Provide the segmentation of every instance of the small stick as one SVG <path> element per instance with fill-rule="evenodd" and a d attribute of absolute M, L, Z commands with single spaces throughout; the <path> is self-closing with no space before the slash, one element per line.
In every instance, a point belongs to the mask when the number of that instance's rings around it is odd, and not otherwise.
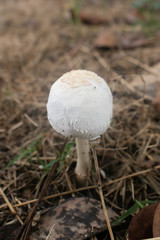
<path fill-rule="evenodd" d="M 11 203 L 9 201 L 7 197 L 3 191 L 1 187 L 0 188 L 0 192 L 4 200 L 8 206 L 12 214 L 16 216 L 17 220 L 19 221 L 22 226 L 23 224 L 23 223 L 19 216 L 17 214 Z"/>
<path fill-rule="evenodd" d="M 48 240 L 50 236 L 52 231 L 56 224 L 53 224 L 53 225 L 50 230 L 47 236 L 46 240 Z"/>
<path fill-rule="evenodd" d="M 87 190 L 93 189 L 99 187 L 96 185 L 91 185 L 93 186 L 89 186 L 76 189 L 60 193 L 55 194 L 48 196 L 42 198 L 41 201 L 44 200 L 46 200 L 54 198 L 63 196 L 74 193 Z M 37 199 L 32 199 L 34 200 L 27 201 L 20 204 L 16 204 L 12 206 L 15 207 L 23 206 L 29 204 L 34 203 L 39 200 Z M 7 206 L 3 204 L 2 207 L 0 205 L 0 208 L 4 207 L 5 207 Z"/>
<path fill-rule="evenodd" d="M 154 69 L 147 65 L 141 62 L 137 59 L 134 58 L 130 56 L 127 56 L 127 60 L 132 63 L 140 67 L 150 73 L 156 75 L 154 76 L 158 76 L 158 72 L 154 70 Z"/>
<path fill-rule="evenodd" d="M 19 239 L 23 240 L 27 240 L 29 237 L 31 226 L 33 218 L 36 213 L 37 208 L 43 197 L 50 182 L 51 178 L 54 174 L 57 167 L 57 164 L 53 165 L 53 166 L 51 170 L 47 176 L 47 178 L 46 178 L 38 199 L 35 203 L 31 210 L 30 211 L 26 219 L 25 220 L 24 224 L 23 224 L 15 237 L 15 239 L 13 240 L 19 240 Z"/>
<path fill-rule="evenodd" d="M 10 128 L 8 133 L 11 134 L 12 132 L 13 131 L 22 126 L 23 124 L 22 120 L 21 122 L 20 122 L 16 124 Z"/>
<path fill-rule="evenodd" d="M 103 184 L 102 183 L 102 187 L 105 187 L 113 184 L 114 183 L 127 179 L 140 175 L 145 174 L 149 172 L 154 171 L 160 169 L 160 165 L 157 166 L 146 170 L 144 170 L 127 175 L 120 178 L 118 178 L 107 183 Z M 41 201 L 44 200 L 46 200 L 58 197 L 63 196 L 70 194 L 87 190 L 94 189 L 98 187 L 97 185 L 91 185 L 93 186 L 88 186 L 76 189 L 71 190 L 73 191 L 68 191 L 60 193 L 55 194 L 48 196 L 42 198 Z M 35 199 L 31 200 L 17 204 L 14 204 L 12 208 L 19 207 L 29 204 L 34 203 L 39 200 L 38 199 Z M 3 208 L 7 207 L 7 204 L 2 204 L 0 207 L 0 209 Z"/>
<path fill-rule="evenodd" d="M 89 186 L 76 189 L 73 190 L 60 193 L 58 193 L 48 196 L 42 198 L 41 201 L 42 201 L 54 198 L 63 196 L 74 193 L 78 192 L 92 189 L 97 188 L 97 185 L 91 185 L 93 186 Z M 24 202 L 13 205 L 14 208 L 23 206 L 29 204 L 34 203 L 38 201 L 38 199 L 35 199 L 31 200 Z M 6 204 L 2 204 L 0 207 L 0 209 L 5 207 L 8 205 Z"/>
<path fill-rule="evenodd" d="M 38 124 L 32 119 L 27 115 L 29 114 L 24 114 L 24 116 L 33 126 L 38 127 Z"/>
<path fill-rule="evenodd" d="M 65 172 L 66 182 L 67 180 L 68 186 L 70 191 L 73 191 L 72 185 L 69 177 L 67 172 Z M 72 193 L 72 197 L 75 197 L 75 193 Z"/>
<path fill-rule="evenodd" d="M 93 148 L 92 152 L 93 150 L 93 156 L 95 164 L 96 171 L 98 178 L 98 188 L 100 196 L 103 209 L 106 220 L 107 225 L 111 239 L 112 240 L 114 240 L 114 236 L 112 230 L 109 217 L 105 203 L 103 194 L 102 187 L 101 178 L 98 164 L 97 157 L 95 150 Z"/>
<path fill-rule="evenodd" d="M 160 240 L 160 237 L 155 237 L 157 238 L 153 238 L 141 239 L 144 240 Z"/>

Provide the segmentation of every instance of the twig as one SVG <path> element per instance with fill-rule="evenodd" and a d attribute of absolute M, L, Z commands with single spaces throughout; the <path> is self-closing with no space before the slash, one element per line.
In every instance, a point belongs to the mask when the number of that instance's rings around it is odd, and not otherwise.
<path fill-rule="evenodd" d="M 41 199 L 41 201 L 44 200 L 42 201 L 54 198 L 63 196 L 74 193 L 83 191 L 97 188 L 99 186 L 95 185 L 91 185 L 93 186 L 82 187 L 82 188 L 75 189 L 68 191 L 60 193 L 55 194 L 48 196 L 45 197 Z M 14 207 L 18 207 L 33 203 L 37 202 L 39 200 L 37 199 L 32 199 L 34 200 L 27 201 L 20 204 L 16 204 L 12 206 Z M 8 205 L 4 204 L 0 206 L 0 210 L 2 207 L 6 207 Z"/>
<path fill-rule="evenodd" d="M 120 178 L 118 178 L 107 183 L 102 184 L 102 187 L 105 187 L 113 184 L 114 183 L 127 179 L 140 175 L 148 173 L 152 171 L 154 171 L 160 169 L 160 165 L 157 166 L 146 170 L 144 170 L 127 175 Z M 68 195 L 74 193 L 83 191 L 97 188 L 99 186 L 97 185 L 91 185 L 93 186 L 81 187 L 83 188 L 73 189 L 73 190 L 60 193 L 58 193 L 48 196 L 42 198 L 41 201 L 42 201 L 58 197 Z M 38 201 L 38 199 L 34 199 L 22 203 L 14 204 L 13 207 L 14 208 L 23 206 L 29 204 L 34 203 Z M 7 204 L 2 204 L 0 207 L 0 209 L 7 207 Z"/>
<path fill-rule="evenodd" d="M 160 165 L 157 166 L 146 170 L 144 170 L 128 175 L 124 176 L 120 178 L 114 180 L 104 185 L 106 186 L 120 181 L 133 177 L 143 174 L 145 174 L 154 170 L 160 169 Z"/>
<path fill-rule="evenodd" d="M 35 204 L 29 213 L 28 216 L 25 221 L 20 230 L 16 236 L 14 240 L 19 240 L 19 239 L 23 240 L 27 240 L 29 236 L 30 228 L 31 228 L 32 220 L 36 212 L 36 210 L 38 206 L 44 195 L 48 185 L 49 185 L 51 178 L 53 175 L 57 167 L 58 162 L 57 164 L 53 165 L 53 166 L 51 170 L 46 179 L 40 194 L 39 197 L 35 203 Z"/>
<path fill-rule="evenodd" d="M 68 175 L 68 172 L 65 172 L 66 181 L 67 181 L 69 189 L 71 190 L 69 191 L 73 191 L 72 185 L 70 179 Z M 72 193 L 72 197 L 75 197 L 75 193 Z"/>
<path fill-rule="evenodd" d="M 158 72 L 153 69 L 147 65 L 134 58 L 130 56 L 127 56 L 127 60 L 132 63 L 140 67 L 150 73 L 156 75 L 154 76 L 158 76 Z"/>
<path fill-rule="evenodd" d="M 19 216 L 17 214 L 11 203 L 9 201 L 7 197 L 3 191 L 1 187 L 0 188 L 0 192 L 3 198 L 10 210 L 12 214 L 16 216 L 17 220 L 19 221 L 22 226 L 23 224 L 23 223 Z"/>
<path fill-rule="evenodd" d="M 103 194 L 102 187 L 101 178 L 98 164 L 97 157 L 95 150 L 93 148 L 92 152 L 93 150 L 93 156 L 95 164 L 96 171 L 98 178 L 98 188 L 100 196 L 103 209 L 106 220 L 107 225 L 109 232 L 111 240 L 114 240 L 114 236 L 112 230 L 109 217 L 105 203 Z"/>
<path fill-rule="evenodd" d="M 32 118 L 27 115 L 29 114 L 24 114 L 24 116 L 33 126 L 38 127 L 38 124 L 32 119 L 30 119 Z"/>
<path fill-rule="evenodd" d="M 20 240 L 18 239 L 24 240 L 28 240 L 31 226 L 33 218 L 36 212 L 37 208 L 39 204 L 43 198 L 45 194 L 45 192 L 51 180 L 51 179 L 54 175 L 57 168 L 58 162 L 53 165 L 51 170 L 48 175 L 45 181 L 41 191 L 39 195 L 39 197 L 35 203 L 33 207 L 29 213 L 24 223 L 16 236 L 14 240 Z M 63 149 L 64 151 L 64 148 L 65 144 L 64 144 Z"/>
<path fill-rule="evenodd" d="M 129 143 L 138 136 L 143 135 L 141 134 L 145 134 L 143 133 L 148 130 L 151 124 L 151 122 L 152 121 L 148 120 L 145 126 L 136 133 L 136 134 L 125 141 L 123 142 L 122 147 L 123 147 L 127 144 Z"/>
<path fill-rule="evenodd" d="M 141 239 L 144 240 L 160 240 L 160 237 L 155 237 L 157 238 L 153 238 Z"/>
<path fill-rule="evenodd" d="M 23 125 L 23 122 L 22 121 L 18 123 L 11 127 L 8 132 L 9 134 L 9 136 L 12 132 L 13 131 L 17 129 Z"/>
<path fill-rule="evenodd" d="M 54 223 L 50 230 L 47 236 L 46 240 L 48 240 L 55 225 Z"/>

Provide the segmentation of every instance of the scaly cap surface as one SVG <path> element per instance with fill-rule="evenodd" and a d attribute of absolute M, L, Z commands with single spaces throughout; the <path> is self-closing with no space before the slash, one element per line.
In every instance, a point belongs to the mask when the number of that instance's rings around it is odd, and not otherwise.
<path fill-rule="evenodd" d="M 112 94 L 106 82 L 100 77 L 96 74 L 90 71 L 84 70 L 73 70 L 73 71 L 66 73 L 55 82 L 52 86 L 49 95 L 47 106 L 48 115 L 48 119 L 53 128 L 59 133 L 66 137 L 77 137 L 87 139 L 93 139 L 97 138 L 106 131 L 110 124 L 112 116 Z"/>

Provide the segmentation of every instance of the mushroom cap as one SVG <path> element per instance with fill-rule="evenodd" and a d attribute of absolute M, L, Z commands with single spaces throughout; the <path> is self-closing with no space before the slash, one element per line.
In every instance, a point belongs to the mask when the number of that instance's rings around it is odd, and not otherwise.
<path fill-rule="evenodd" d="M 53 128 L 59 133 L 66 137 L 76 137 L 86 139 L 95 139 L 97 138 L 106 131 L 110 124 L 112 116 L 112 94 L 107 84 L 101 77 L 94 73 L 90 71 L 84 70 L 71 70 L 73 71 L 64 74 L 55 82 L 53 84 L 50 91 L 47 105 L 48 119 Z"/>

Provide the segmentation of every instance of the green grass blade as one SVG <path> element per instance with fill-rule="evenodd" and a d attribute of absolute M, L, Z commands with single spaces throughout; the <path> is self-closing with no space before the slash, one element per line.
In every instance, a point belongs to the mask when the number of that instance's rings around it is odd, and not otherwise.
<path fill-rule="evenodd" d="M 56 159 L 52 161 L 44 166 L 44 169 L 48 171 L 49 169 L 50 171 L 50 169 L 56 162 L 60 161 L 59 157 L 58 159 Z"/>
<path fill-rule="evenodd" d="M 121 222 L 129 216 L 139 208 L 137 207 L 139 207 L 137 203 L 136 203 L 130 208 L 121 216 L 115 221 L 112 223 L 113 226 L 116 225 Z"/>
<path fill-rule="evenodd" d="M 27 156 L 31 157 L 29 158 L 32 159 L 32 155 L 33 151 L 37 150 L 36 149 L 36 146 L 42 138 L 43 136 L 44 135 L 39 135 L 37 139 L 31 143 L 29 148 L 28 149 L 23 151 L 21 154 L 16 157 L 10 162 L 9 162 L 5 168 L 6 169 L 11 166 L 17 161 L 20 159 L 25 157 Z"/>
<path fill-rule="evenodd" d="M 6 169 L 14 164 L 15 162 L 24 157 L 27 155 L 28 155 L 28 150 L 21 153 L 21 154 L 16 157 L 10 162 L 9 162 L 5 168 Z"/>
<path fill-rule="evenodd" d="M 136 199 L 134 199 L 134 200 L 141 209 L 143 209 L 145 206 L 146 205 Z"/>
<path fill-rule="evenodd" d="M 135 199 L 135 201 L 136 203 L 130 208 L 121 216 L 111 224 L 114 226 L 121 222 L 137 210 L 139 207 L 143 208 L 146 206 L 144 205 L 156 203 L 154 202 L 156 201 L 150 200 L 139 201 Z"/>
<path fill-rule="evenodd" d="M 61 161 L 60 165 L 58 169 L 57 173 L 58 175 L 61 171 L 63 167 L 64 163 L 64 162 Z"/>

